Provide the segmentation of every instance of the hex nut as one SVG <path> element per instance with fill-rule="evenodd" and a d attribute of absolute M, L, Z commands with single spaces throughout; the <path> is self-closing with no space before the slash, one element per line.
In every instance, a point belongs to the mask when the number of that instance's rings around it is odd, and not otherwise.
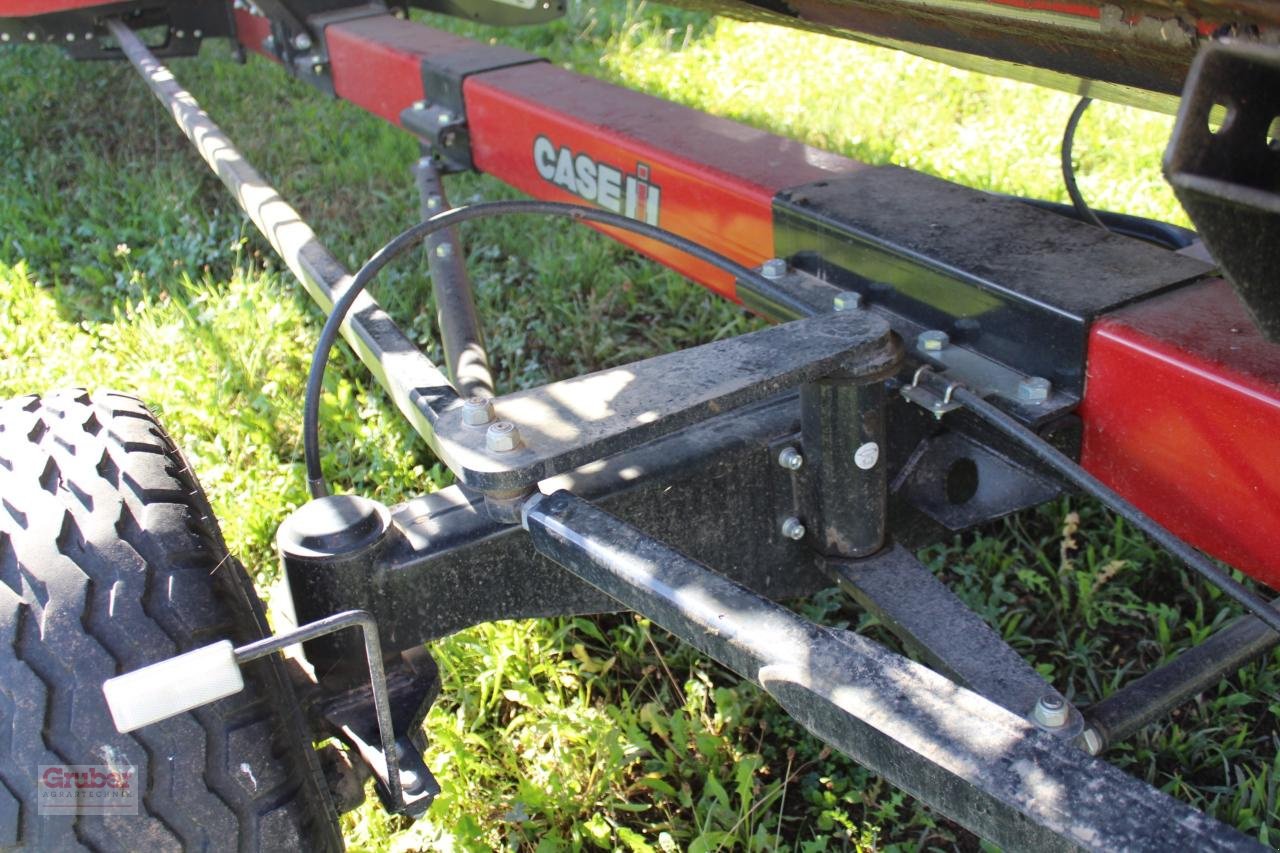
<path fill-rule="evenodd" d="M 779 453 L 777 459 L 779 465 L 785 469 L 793 471 L 800 469 L 803 465 L 804 460 L 802 455 L 794 446 L 785 446 Z"/>
<path fill-rule="evenodd" d="M 1052 388 L 1052 384 L 1048 379 L 1041 377 L 1029 377 L 1020 381 L 1017 388 L 1018 399 L 1023 402 L 1038 403 L 1044 402 L 1048 397 Z"/>
<path fill-rule="evenodd" d="M 1102 751 L 1103 746 L 1101 734 L 1094 728 L 1089 727 L 1082 733 L 1081 738 L 1083 747 L 1090 755 L 1095 756 L 1099 755 Z"/>
<path fill-rule="evenodd" d="M 863 299 L 861 294 L 856 292 L 848 292 L 837 294 L 833 297 L 833 310 L 839 312 L 857 310 L 863 308 Z"/>
<path fill-rule="evenodd" d="M 1070 714 L 1069 709 L 1064 699 L 1056 694 L 1046 694 L 1038 700 L 1032 715 L 1034 722 L 1047 729 L 1056 729 L 1061 728 L 1067 724 Z"/>
<path fill-rule="evenodd" d="M 508 452 L 513 451 L 519 447 L 521 442 L 517 427 L 510 421 L 499 421 L 490 425 L 486 431 L 486 448 L 493 452 Z"/>
<path fill-rule="evenodd" d="M 488 398 L 473 396 L 464 401 L 462 418 L 464 423 L 471 426 L 482 426 L 490 423 L 495 417 L 493 405 Z"/>
<path fill-rule="evenodd" d="M 781 258 L 772 258 L 765 261 L 761 267 L 761 273 L 765 278 L 773 280 L 782 278 L 788 271 L 788 264 L 786 260 Z"/>
<path fill-rule="evenodd" d="M 806 529 L 800 519 L 795 517 L 788 517 L 782 523 L 781 528 L 781 532 L 784 537 L 791 540 L 801 540 L 805 535 Z"/>
<path fill-rule="evenodd" d="M 940 330 L 927 330 L 919 334 L 917 338 L 917 348 L 927 352 L 937 352 L 943 350 L 949 345 L 950 341 L 949 335 L 945 332 Z"/>

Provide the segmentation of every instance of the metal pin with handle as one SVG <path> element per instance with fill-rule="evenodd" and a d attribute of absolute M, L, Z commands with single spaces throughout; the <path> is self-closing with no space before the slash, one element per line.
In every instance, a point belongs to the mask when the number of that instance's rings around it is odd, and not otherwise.
<path fill-rule="evenodd" d="M 106 680 L 103 684 L 103 692 L 117 730 L 126 733 L 235 694 L 245 688 L 240 666 L 295 645 L 351 627 L 359 627 L 363 635 L 375 709 L 385 764 L 384 784 L 397 811 L 406 806 L 390 710 L 386 678 L 376 622 L 366 610 L 350 610 L 321 619 L 285 633 L 271 636 L 237 648 L 226 639 Z"/>

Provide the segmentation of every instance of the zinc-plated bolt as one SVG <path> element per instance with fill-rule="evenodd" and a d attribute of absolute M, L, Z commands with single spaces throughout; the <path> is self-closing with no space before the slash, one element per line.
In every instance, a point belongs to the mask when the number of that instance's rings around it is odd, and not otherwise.
<path fill-rule="evenodd" d="M 26 35 L 28 41 L 36 41 L 38 35 L 33 31 L 28 31 Z"/>
<path fill-rule="evenodd" d="M 1051 382 L 1047 379 L 1042 377 L 1029 377 L 1020 381 L 1017 388 L 1017 396 L 1020 401 L 1034 403 L 1040 403 L 1046 401 L 1052 388 Z"/>
<path fill-rule="evenodd" d="M 488 424 L 492 421 L 495 415 L 493 405 L 488 398 L 473 396 L 464 401 L 462 418 L 465 424 L 473 426 L 480 426 Z"/>
<path fill-rule="evenodd" d="M 420 100 L 413 103 L 412 108 L 415 111 L 421 111 L 427 109 L 427 102 L 424 100 Z"/>
<path fill-rule="evenodd" d="M 68 32 L 65 37 L 68 42 L 75 42 L 76 38 L 75 34 Z"/>
<path fill-rule="evenodd" d="M 800 469 L 803 465 L 803 456 L 794 446 L 787 446 L 780 451 L 777 458 L 778 464 L 785 469 L 793 471 Z"/>
<path fill-rule="evenodd" d="M 199 29 L 195 29 L 192 34 L 192 36 L 198 39 L 203 37 L 203 32 Z"/>
<path fill-rule="evenodd" d="M 435 254 L 441 258 L 448 258 L 452 256 L 453 252 L 451 243 L 441 243 L 435 247 Z"/>
<path fill-rule="evenodd" d="M 6 42 L 10 41 L 11 37 L 9 33 L 5 32 L 0 34 L 0 41 Z"/>
<path fill-rule="evenodd" d="M 305 51 L 310 49 L 312 45 L 312 41 L 309 35 L 305 33 L 300 33 L 293 37 L 292 43 L 295 48 L 300 51 Z"/>
<path fill-rule="evenodd" d="M 323 74 L 325 70 L 324 63 L 317 62 L 312 65 L 312 72 L 314 75 L 319 76 Z"/>
<path fill-rule="evenodd" d="M 486 431 L 486 448 L 493 452 L 507 452 L 512 451 L 519 447 L 521 442 L 516 426 L 508 421 L 499 421 L 490 425 Z"/>
<path fill-rule="evenodd" d="M 443 111 L 438 115 L 437 120 L 438 124 L 445 125 L 453 121 L 453 116 L 451 112 L 447 111 Z"/>
<path fill-rule="evenodd" d="M 800 519 L 795 517 L 788 517 L 781 523 L 781 533 L 785 538 L 793 540 L 801 540 L 805 535 L 806 529 Z"/>
<path fill-rule="evenodd" d="M 861 309 L 863 305 L 863 300 L 861 294 L 856 292 L 847 292 L 838 294 L 833 297 L 833 309 L 838 312 L 845 311 L 851 311 Z"/>
<path fill-rule="evenodd" d="M 941 351 L 949 345 L 950 339 L 946 332 L 939 330 L 927 330 L 919 334 L 917 338 L 917 348 L 924 351 L 933 352 Z"/>
<path fill-rule="evenodd" d="M 772 258 L 765 261 L 761 267 L 761 273 L 766 279 L 775 280 L 781 278 L 788 272 L 788 264 L 786 260 L 781 258 Z"/>
<path fill-rule="evenodd" d="M 179 39 L 185 38 L 185 31 L 180 29 L 174 32 L 175 37 Z"/>
<path fill-rule="evenodd" d="M 441 205 L 441 197 L 434 195 L 428 197 L 426 205 L 429 210 L 437 210 Z"/>
<path fill-rule="evenodd" d="M 1037 702 L 1032 715 L 1035 722 L 1047 729 L 1057 729 L 1066 725 L 1069 718 L 1069 711 L 1064 699 L 1060 696 L 1055 694 L 1045 694 Z"/>
<path fill-rule="evenodd" d="M 1095 756 L 1099 755 L 1103 746 L 1101 734 L 1094 728 L 1090 727 L 1085 729 L 1081 736 L 1081 740 L 1084 748 L 1089 754 Z"/>

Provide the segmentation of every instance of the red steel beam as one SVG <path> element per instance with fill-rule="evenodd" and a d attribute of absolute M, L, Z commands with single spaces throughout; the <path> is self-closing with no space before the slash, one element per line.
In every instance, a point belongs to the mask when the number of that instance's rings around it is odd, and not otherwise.
<path fill-rule="evenodd" d="M 1083 465 L 1183 539 L 1275 588 L 1280 586 L 1280 347 L 1263 339 L 1228 282 L 1216 278 L 1161 295 L 1113 313 L 1096 323 L 1091 331 L 1085 399 L 1081 411 L 1084 426 Z"/>
<path fill-rule="evenodd" d="M 1098 321 L 1091 333 L 1086 391 L 1081 413 L 1085 427 L 1083 465 L 1143 509 L 1200 548 L 1280 589 L 1280 454 L 1269 452 L 1273 436 L 1280 434 L 1280 348 L 1261 339 L 1228 284 L 1216 281 L 1193 285 L 1121 310 Z M 475 165 L 534 197 L 597 204 L 652 221 L 752 266 L 774 255 L 772 200 L 781 190 L 866 168 L 862 164 L 777 136 L 542 63 L 476 73 L 466 79 L 463 91 Z M 385 15 L 330 25 L 325 32 L 336 94 L 398 125 L 401 111 L 434 93 L 423 90 L 423 62 L 485 48 L 475 42 Z M 613 235 L 730 299 L 735 297 L 733 283 L 724 274 L 624 234 Z M 237 12 L 241 40 L 256 50 L 267 33 L 263 19 Z"/>

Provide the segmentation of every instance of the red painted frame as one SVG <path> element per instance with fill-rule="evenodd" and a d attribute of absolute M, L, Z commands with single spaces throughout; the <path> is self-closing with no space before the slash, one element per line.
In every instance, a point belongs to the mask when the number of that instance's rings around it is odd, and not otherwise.
<path fill-rule="evenodd" d="M 1280 589 L 1280 453 L 1271 452 L 1271 436 L 1280 435 L 1280 347 L 1261 339 L 1227 283 L 1211 279 L 1129 307 L 1097 322 L 1090 336 L 1086 392 L 1081 412 L 1085 427 L 1083 464 L 1178 534 L 1272 586 Z M 575 165 L 579 156 L 638 178 L 660 192 L 658 223 L 742 262 L 755 265 L 774 254 L 772 201 L 779 190 L 866 167 L 859 162 L 546 64 L 533 64 L 478 73 L 466 78 L 463 92 L 476 167 L 538 198 L 584 201 L 552 180 L 547 150 L 567 147 Z M 398 125 L 401 110 L 433 94 L 423 90 L 422 62 L 429 58 L 477 48 L 475 42 L 385 15 L 330 25 L 325 33 L 336 94 Z M 625 235 L 614 235 L 726 297 L 734 298 L 733 283 L 720 273 Z M 260 53 L 266 20 L 237 10 L 240 41 Z M 540 170 L 534 148 L 539 136 L 545 140 Z"/>

